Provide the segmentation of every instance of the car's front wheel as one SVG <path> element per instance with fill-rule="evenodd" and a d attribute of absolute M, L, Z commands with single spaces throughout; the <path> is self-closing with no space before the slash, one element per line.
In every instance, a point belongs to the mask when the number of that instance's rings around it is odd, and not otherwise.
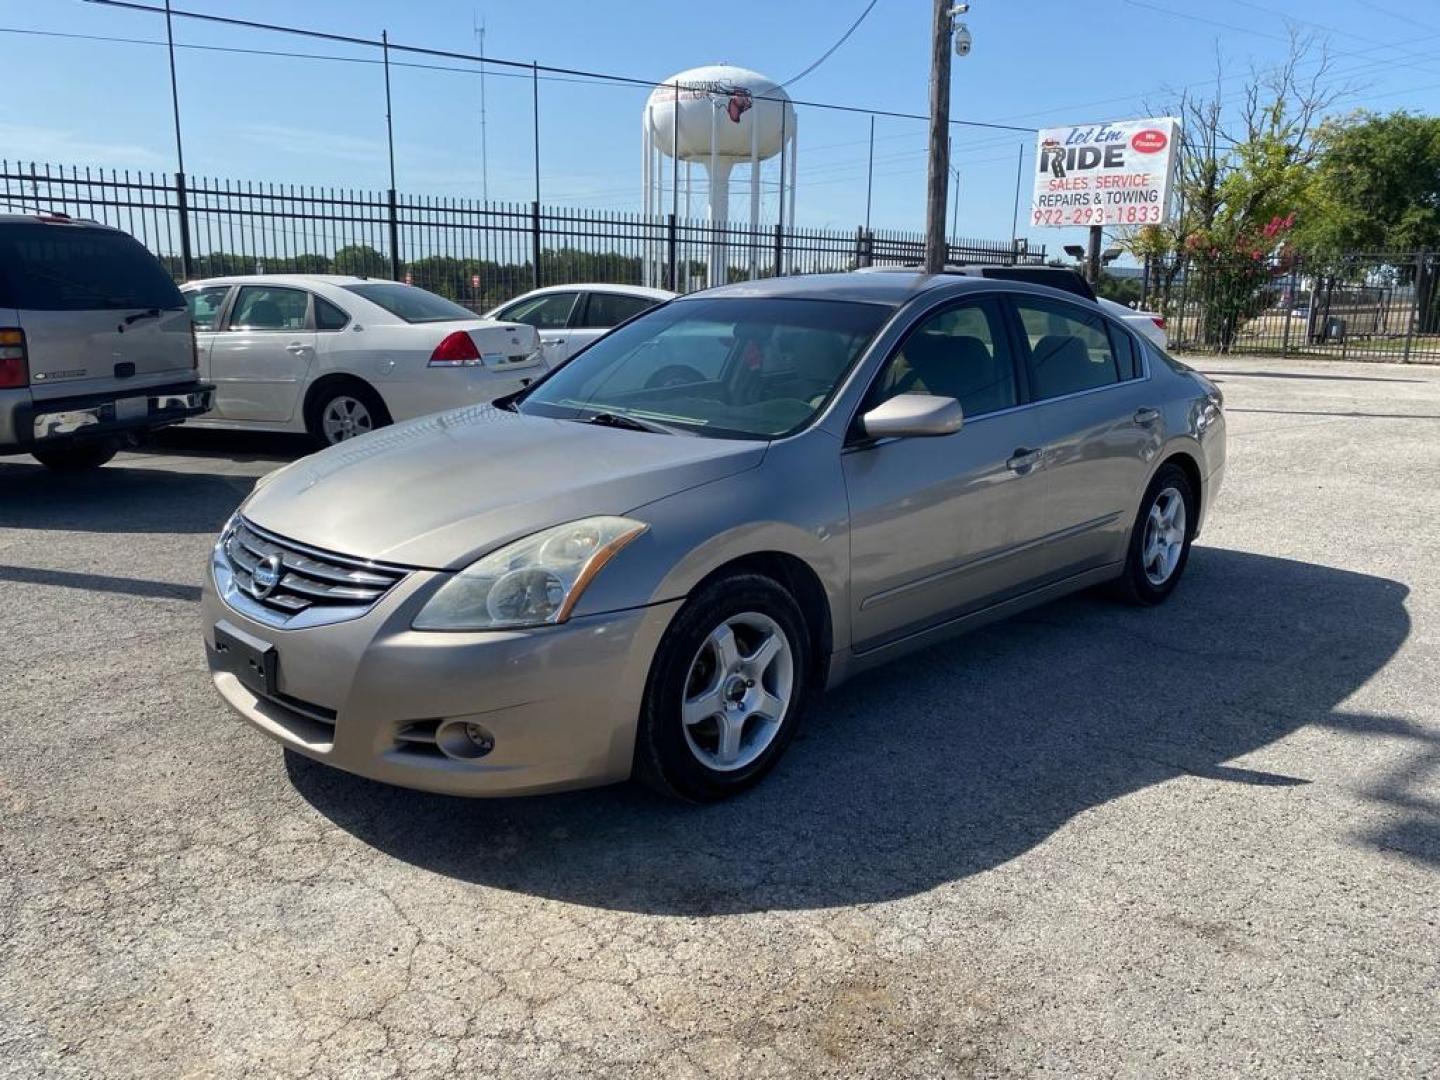
<path fill-rule="evenodd" d="M 32 451 L 33 456 L 51 470 L 65 472 L 77 472 L 98 468 L 109 462 L 119 450 L 119 442 L 110 438 L 98 441 L 79 443 L 56 447 L 36 449 Z"/>
<path fill-rule="evenodd" d="M 774 580 L 755 573 L 738 573 L 713 580 L 694 595 L 676 617 L 656 652 L 642 708 L 635 755 L 637 777 L 661 793 L 693 801 L 712 801 L 732 795 L 758 782 L 774 765 L 794 735 L 810 690 L 811 643 L 803 615 L 794 598 Z"/>
<path fill-rule="evenodd" d="M 1123 595 L 1135 603 L 1153 605 L 1162 602 L 1174 590 L 1187 564 L 1197 518 L 1197 495 L 1185 470 L 1174 464 L 1165 464 L 1156 474 L 1145 494 L 1132 532 L 1125 568 L 1120 584 Z"/>

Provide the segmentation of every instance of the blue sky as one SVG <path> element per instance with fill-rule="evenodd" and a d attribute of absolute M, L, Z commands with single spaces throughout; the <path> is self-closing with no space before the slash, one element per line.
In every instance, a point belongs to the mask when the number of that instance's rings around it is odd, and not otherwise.
<path fill-rule="evenodd" d="M 1128 118 L 1184 86 L 1213 87 L 1217 46 L 1225 66 L 1223 89 L 1233 101 L 1249 67 L 1274 65 L 1286 52 L 1286 25 L 1331 38 L 1338 81 L 1354 89 L 1336 108 L 1440 110 L 1440 5 L 1431 0 L 1214 0 L 1203 6 L 1176 0 L 973 0 L 967 20 L 975 38 L 974 53 L 954 65 L 953 116 L 1034 127 Z M 699 64 L 727 61 L 787 80 L 829 48 L 865 5 L 863 0 L 785 0 L 739 5 L 678 0 L 305 0 L 175 0 L 176 7 L 371 37 L 386 29 L 394 42 L 473 52 L 473 21 L 484 19 L 488 55 L 658 79 Z M 339 61 L 182 48 L 178 60 L 187 169 L 206 176 L 376 189 L 387 187 L 383 82 L 372 50 L 177 20 L 177 41 L 185 45 L 325 54 Z M 174 170 L 166 52 L 160 46 L 14 33 L 19 30 L 163 41 L 163 19 L 74 0 L 0 0 L 0 50 L 5 78 L 0 104 L 0 155 L 11 160 Z M 546 78 L 540 84 L 542 197 L 549 204 L 638 209 L 642 89 Z M 392 71 L 399 187 L 413 191 L 478 197 L 482 187 L 477 72 L 397 66 Z M 930 0 L 880 0 L 866 21 L 826 63 L 790 88 L 796 98 L 915 113 L 927 111 Z M 801 224 L 852 229 L 865 219 L 867 117 L 801 107 L 797 218 Z M 1033 137 L 966 127 L 955 131 L 954 152 L 960 174 L 959 233 L 1000 239 L 1010 235 L 1017 154 L 1024 145 L 1027 192 Z M 529 201 L 533 191 L 530 82 L 492 70 L 486 81 L 490 197 Z M 923 224 L 925 126 L 921 121 L 877 120 L 873 224 L 917 230 Z M 1078 238 L 1062 229 L 1027 233 L 1052 249 Z"/>

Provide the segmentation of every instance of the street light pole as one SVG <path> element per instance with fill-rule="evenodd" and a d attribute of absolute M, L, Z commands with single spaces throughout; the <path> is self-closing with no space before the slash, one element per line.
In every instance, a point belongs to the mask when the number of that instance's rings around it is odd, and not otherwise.
<path fill-rule="evenodd" d="M 952 36 L 952 0 L 933 0 L 932 59 L 930 86 L 930 115 L 925 256 L 925 271 L 932 274 L 942 272 L 946 261 L 947 249 L 945 234 L 946 201 L 949 175 L 950 52 Z"/>

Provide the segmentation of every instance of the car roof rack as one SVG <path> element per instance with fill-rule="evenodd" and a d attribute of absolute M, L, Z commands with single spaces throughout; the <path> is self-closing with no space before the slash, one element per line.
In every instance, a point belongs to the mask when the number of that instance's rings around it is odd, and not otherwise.
<path fill-rule="evenodd" d="M 1097 297 L 1091 286 L 1077 271 L 1064 267 L 1033 265 L 978 264 L 947 264 L 941 272 L 945 274 L 1017 281 L 1045 286 L 1076 295 L 1095 302 Z M 862 268 L 862 272 L 924 272 L 920 263 L 890 266 L 875 266 Z"/>

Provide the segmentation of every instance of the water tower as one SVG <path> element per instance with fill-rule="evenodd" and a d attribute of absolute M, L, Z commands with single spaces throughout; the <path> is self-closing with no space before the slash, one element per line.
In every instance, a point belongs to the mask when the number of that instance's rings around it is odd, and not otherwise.
<path fill-rule="evenodd" d="M 735 165 L 750 163 L 750 200 L 748 222 L 739 222 L 750 230 L 749 265 L 753 277 L 760 263 L 761 163 L 780 154 L 779 220 L 793 222 L 796 160 L 796 115 L 787 93 L 774 80 L 750 70 L 727 65 L 711 65 L 681 72 L 655 87 L 646 103 L 643 121 L 644 169 L 644 210 L 647 216 L 664 216 L 679 204 L 681 217 L 691 217 L 691 170 L 698 164 L 706 173 L 707 221 L 714 227 L 733 221 L 729 209 L 730 178 Z M 708 285 L 727 281 L 729 248 L 726 231 L 716 228 L 710 247 Z M 666 255 L 657 249 L 646 261 L 647 281 L 659 285 Z M 665 157 L 684 167 L 669 169 L 672 186 L 667 195 Z"/>

